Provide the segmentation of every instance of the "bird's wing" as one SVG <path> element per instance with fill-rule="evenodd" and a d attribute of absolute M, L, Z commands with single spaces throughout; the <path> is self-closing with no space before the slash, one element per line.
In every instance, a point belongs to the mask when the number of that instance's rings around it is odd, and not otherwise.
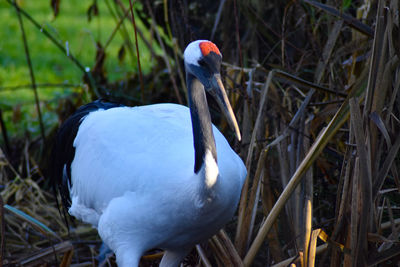
<path fill-rule="evenodd" d="M 71 197 L 78 196 L 79 204 L 100 212 L 106 207 L 111 199 L 118 197 L 128 192 L 145 192 L 161 190 L 172 183 L 184 182 L 181 177 L 189 178 L 193 174 L 194 156 L 193 141 L 189 108 L 180 105 L 170 104 L 159 104 L 132 108 L 123 107 L 106 110 L 100 110 L 90 113 L 82 122 L 74 142 L 74 146 L 76 150 L 74 159 L 71 165 L 72 182 Z"/>
<path fill-rule="evenodd" d="M 59 130 L 54 144 L 51 158 L 52 162 L 51 166 L 50 175 L 52 184 L 55 191 L 60 193 L 63 204 L 67 209 L 71 204 L 69 189 L 69 185 L 71 182 L 71 170 L 70 166 L 74 158 L 75 150 L 73 143 L 82 120 L 91 112 L 101 109 L 105 110 L 122 106 L 119 104 L 97 100 L 81 107 L 71 116 L 66 120 Z"/>

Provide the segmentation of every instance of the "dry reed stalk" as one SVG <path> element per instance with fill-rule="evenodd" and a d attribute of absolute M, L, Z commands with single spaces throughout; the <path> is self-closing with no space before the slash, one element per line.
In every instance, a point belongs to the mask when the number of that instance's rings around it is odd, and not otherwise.
<path fill-rule="evenodd" d="M 303 241 L 302 248 L 304 252 L 304 262 L 305 266 L 314 266 L 311 262 L 315 262 L 315 259 L 311 261 L 311 256 L 315 258 L 315 251 L 316 241 L 313 243 L 312 236 L 314 233 L 312 229 L 313 205 L 313 172 L 311 168 L 306 174 L 304 190 L 304 196 L 302 201 L 305 201 L 304 210 L 303 236 L 304 235 Z M 304 147 L 304 151 L 308 150 L 310 146 L 309 140 L 305 137 L 303 137 L 304 139 L 303 143 Z M 309 127 L 305 127 L 304 132 L 307 137 L 310 134 L 308 128 Z M 311 243 L 314 246 L 313 249 Z M 313 251 L 310 251 L 312 247 Z"/>
<path fill-rule="evenodd" d="M 249 231 L 248 233 L 250 223 L 249 218 L 245 216 L 245 214 L 248 205 L 247 201 L 249 184 L 249 176 L 250 172 L 248 172 L 242 191 L 239 207 L 238 224 L 235 239 L 235 245 L 240 256 L 245 252 L 245 244 L 248 239 Z M 255 149 L 256 134 L 261 126 L 261 120 L 263 116 L 263 111 L 265 111 L 265 107 L 269 88 L 274 75 L 275 71 L 271 71 L 268 75 L 267 79 L 263 87 L 262 93 L 260 101 L 259 108 L 256 121 L 253 129 L 253 133 L 251 139 L 247 154 L 246 164 L 246 168 L 249 169 L 252 160 L 254 147 Z"/>
<path fill-rule="evenodd" d="M 259 179 L 255 176 L 253 183 L 253 187 L 251 190 L 251 194 L 246 205 L 245 200 L 247 197 L 249 178 L 246 179 L 245 185 L 242 191 L 242 195 L 239 210 L 239 219 L 235 241 L 235 243 L 239 253 L 243 252 L 247 247 L 247 243 L 249 239 L 249 230 L 252 228 L 250 223 L 252 216 L 248 216 L 255 210 L 255 202 L 254 202 L 258 187 L 257 187 Z M 271 82 L 275 74 L 290 81 L 293 81 L 304 86 L 311 86 L 314 88 L 330 92 L 329 90 L 315 84 L 310 83 L 292 75 L 286 73 L 279 70 L 272 70 L 268 75 L 267 80 L 264 84 L 260 101 L 258 114 L 257 117 L 247 154 L 246 166 L 249 170 L 252 161 L 257 133 L 261 126 L 263 115 L 266 109 L 265 104 L 268 92 L 268 88 L 273 85 Z M 314 91 L 310 91 L 309 93 L 294 117 L 289 126 L 280 137 L 270 144 L 271 145 L 279 144 L 289 132 L 287 129 L 294 127 L 297 122 L 301 117 L 301 115 L 309 102 Z M 288 160 L 283 158 L 280 162 L 285 165 Z M 282 172 L 289 169 L 286 167 L 281 167 Z M 289 177 L 289 174 L 281 176 L 284 177 Z M 262 153 L 259 159 L 263 158 Z M 257 165 L 260 166 L 260 162 L 259 160 Z M 247 210 L 247 215 L 243 212 Z M 259 167 L 256 169 L 260 171 Z M 255 172 L 259 174 L 259 171 Z"/>
<path fill-rule="evenodd" d="M 202 245 L 196 245 L 196 250 L 199 256 L 202 263 L 203 263 L 204 267 L 212 267 L 212 266 L 205 253 L 201 246 Z"/>
<path fill-rule="evenodd" d="M 46 248 L 34 253 L 33 255 L 29 255 L 28 257 L 18 260 L 18 265 L 22 266 L 26 265 L 31 266 L 48 261 L 49 261 L 49 258 L 54 258 L 54 255 L 65 253 L 67 258 L 69 258 L 72 256 L 71 253 L 73 251 L 73 247 L 71 243 L 69 241 L 65 241 L 65 242 L 60 243 L 50 247 Z M 70 266 L 68 265 L 63 265 L 66 266 Z M 63 266 L 62 264 L 59 266 Z"/>
<path fill-rule="evenodd" d="M 322 130 L 319 135 L 292 177 L 282 193 L 257 234 L 244 260 L 245 266 L 250 266 L 254 258 L 266 235 L 282 209 L 301 179 L 308 169 L 320 154 L 328 142 L 333 136 L 348 119 L 349 115 L 348 100 L 355 95 L 359 95 L 363 90 L 363 83 L 359 83 L 354 85 L 348 96 L 344 102 L 329 123 L 327 127 Z"/>
<path fill-rule="evenodd" d="M 294 257 L 292 257 L 290 258 L 276 264 L 275 264 L 270 267 L 286 267 L 290 265 L 292 263 L 296 263 L 301 259 Z M 316 255 L 318 255 L 324 252 L 328 249 L 328 244 L 323 244 L 323 245 L 316 247 L 315 252 Z"/>
<path fill-rule="evenodd" d="M 355 241 L 356 247 L 352 247 L 355 249 L 354 260 L 354 264 L 358 264 L 365 265 L 367 256 L 367 241 L 366 237 L 370 226 L 372 215 L 371 211 L 372 205 L 372 191 L 371 162 L 368 156 L 367 149 L 365 146 L 365 139 L 361 115 L 356 99 L 352 98 L 349 102 L 350 106 L 352 129 L 354 133 L 357 146 L 357 156 L 359 159 L 359 164 L 356 164 L 356 171 L 360 167 L 359 173 L 360 177 L 356 179 L 359 180 L 358 193 L 360 196 L 358 208 L 361 207 L 359 218 L 363 218 L 363 223 L 359 223 L 358 219 L 356 225 L 359 225 L 358 230 L 358 234 L 353 235 L 358 237 Z"/>
<path fill-rule="evenodd" d="M 331 6 L 317 2 L 318 1 L 307 0 L 303 1 L 309 4 L 322 9 L 329 14 L 340 17 L 342 19 L 352 27 L 356 29 L 358 31 L 369 36 L 373 36 L 373 32 L 371 28 L 353 17 L 347 14 L 342 12 Z"/>

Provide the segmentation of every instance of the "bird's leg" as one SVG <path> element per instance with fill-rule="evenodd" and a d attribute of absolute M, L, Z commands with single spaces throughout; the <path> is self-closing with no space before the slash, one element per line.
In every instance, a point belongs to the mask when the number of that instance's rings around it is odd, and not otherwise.
<path fill-rule="evenodd" d="M 99 255 L 97 257 L 99 264 L 99 266 L 107 266 L 105 265 L 106 263 L 108 258 L 113 255 L 113 251 L 103 242 L 101 246 L 99 251 Z"/>
<path fill-rule="evenodd" d="M 132 199 L 129 196 L 129 194 L 125 194 L 124 196 L 112 199 L 100 218 L 98 225 L 98 232 L 101 238 L 106 245 L 115 252 L 117 262 L 119 267 L 134 267 L 138 266 L 140 258 L 144 251 L 148 249 L 146 241 L 147 240 L 146 233 L 142 232 L 136 221 L 132 218 L 135 218 L 135 209 L 130 209 L 133 205 Z"/>
<path fill-rule="evenodd" d="M 179 265 L 188 253 L 191 251 L 192 247 L 186 247 L 188 248 L 184 248 L 173 250 L 169 250 L 165 251 L 164 255 L 161 261 L 159 266 L 162 267 L 175 267 L 179 266 Z"/>
<path fill-rule="evenodd" d="M 118 267 L 134 267 L 139 266 L 140 254 L 138 256 L 136 251 L 130 251 L 126 249 L 122 250 L 118 250 L 115 252 L 117 261 Z"/>

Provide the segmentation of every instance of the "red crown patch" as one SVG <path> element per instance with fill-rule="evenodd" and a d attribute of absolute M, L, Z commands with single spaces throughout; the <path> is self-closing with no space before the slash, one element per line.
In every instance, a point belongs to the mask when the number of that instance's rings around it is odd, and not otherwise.
<path fill-rule="evenodd" d="M 209 41 L 204 41 L 206 42 L 201 42 L 199 45 L 200 48 L 203 56 L 207 56 L 210 52 L 213 52 L 221 56 L 221 54 L 219 50 L 215 44 Z"/>

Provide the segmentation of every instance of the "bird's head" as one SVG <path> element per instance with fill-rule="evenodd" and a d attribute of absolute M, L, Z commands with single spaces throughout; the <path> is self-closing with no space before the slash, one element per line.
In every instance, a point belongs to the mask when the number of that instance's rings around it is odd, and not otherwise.
<path fill-rule="evenodd" d="M 184 59 L 186 71 L 196 77 L 203 85 L 206 91 L 210 93 L 214 97 L 227 118 L 229 124 L 234 131 L 238 139 L 241 140 L 241 134 L 234 114 L 221 79 L 220 71 L 222 59 L 222 55 L 216 45 L 210 41 L 204 40 L 198 40 L 190 43 L 186 48 L 184 52 Z"/>

